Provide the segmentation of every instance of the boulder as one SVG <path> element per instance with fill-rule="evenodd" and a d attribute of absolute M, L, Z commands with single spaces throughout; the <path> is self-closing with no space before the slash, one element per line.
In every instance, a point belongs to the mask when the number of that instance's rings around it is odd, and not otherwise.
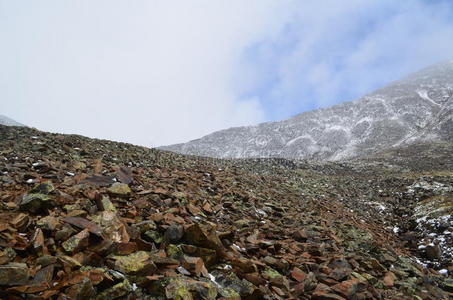
<path fill-rule="evenodd" d="M 19 285 L 23 285 L 28 283 L 30 274 L 29 270 L 26 264 L 22 263 L 9 263 L 5 265 L 0 265 L 0 285 L 12 286 Z"/>

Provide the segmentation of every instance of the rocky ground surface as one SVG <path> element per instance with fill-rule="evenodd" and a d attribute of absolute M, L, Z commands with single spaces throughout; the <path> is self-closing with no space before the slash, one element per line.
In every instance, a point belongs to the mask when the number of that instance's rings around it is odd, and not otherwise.
<path fill-rule="evenodd" d="M 341 163 L 318 163 L 277 159 L 219 160 L 184 156 L 141 147 L 71 135 L 50 134 L 27 128 L 0 126 L 0 299 L 313 299 L 324 300 L 359 299 L 449 299 L 453 297 L 452 233 L 453 183 L 452 148 L 449 144 L 417 146 L 413 148 L 390 151 L 365 159 Z"/>

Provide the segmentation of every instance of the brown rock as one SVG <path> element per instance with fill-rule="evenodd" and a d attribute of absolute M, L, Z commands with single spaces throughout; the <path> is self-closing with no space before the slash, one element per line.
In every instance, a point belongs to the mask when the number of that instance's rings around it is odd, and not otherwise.
<path fill-rule="evenodd" d="M 316 276 L 313 272 L 309 272 L 306 277 L 301 283 L 304 287 L 304 291 L 306 292 L 314 290 L 317 287 L 318 283 Z"/>
<path fill-rule="evenodd" d="M 387 272 L 384 277 L 383 281 L 385 285 L 385 286 L 389 287 L 389 288 L 394 286 L 394 282 L 396 278 L 395 274 L 391 272 Z"/>
<path fill-rule="evenodd" d="M 80 262 L 77 260 L 69 256 L 61 255 L 57 257 L 58 261 L 65 266 L 66 266 L 72 269 L 73 268 L 77 268 L 82 266 Z"/>
<path fill-rule="evenodd" d="M 92 233 L 100 237 L 102 233 L 102 229 L 96 224 L 86 219 L 79 217 L 68 217 L 62 220 L 67 223 L 75 226 L 82 229 L 87 229 Z"/>
<path fill-rule="evenodd" d="M 52 216 L 47 216 L 40 219 L 36 222 L 37 226 L 43 229 L 44 230 L 52 231 L 55 230 L 59 223 L 58 219 Z"/>
<path fill-rule="evenodd" d="M 362 261 L 362 262 L 366 267 L 367 269 L 372 270 L 378 273 L 383 273 L 387 271 L 387 269 L 377 260 L 373 258 L 369 258 L 366 262 Z"/>
<path fill-rule="evenodd" d="M 312 295 L 310 299 L 315 300 L 346 300 L 346 298 L 340 296 L 332 293 L 328 293 L 321 291 L 315 291 Z"/>
<path fill-rule="evenodd" d="M 328 286 L 324 284 L 320 283 L 318 283 L 315 288 L 314 292 L 331 292 L 331 288 Z"/>
<path fill-rule="evenodd" d="M 210 266 L 214 264 L 218 259 L 217 255 L 215 250 L 206 248 L 198 247 L 191 245 L 187 245 L 183 244 L 179 246 L 183 252 L 191 256 L 200 257 L 203 259 L 205 265 L 209 267 Z"/>
<path fill-rule="evenodd" d="M 285 296 L 285 292 L 281 289 L 275 286 L 271 286 L 271 288 L 275 293 L 281 297 Z"/>
<path fill-rule="evenodd" d="M 331 292 L 333 291 L 326 285 L 321 283 L 319 283 L 316 287 L 312 294 L 311 299 L 318 300 L 345 300 L 345 298 L 335 294 Z"/>
<path fill-rule="evenodd" d="M 115 212 L 111 211 L 102 211 L 99 215 L 93 217 L 93 221 L 97 223 L 101 228 L 102 232 L 102 236 L 104 239 L 108 239 L 114 242 L 121 243 L 126 243 L 130 241 L 130 237 L 127 231 L 125 223 L 121 220 Z"/>
<path fill-rule="evenodd" d="M 77 300 L 92 299 L 96 294 L 91 281 L 90 278 L 85 277 L 82 282 L 76 284 L 70 287 L 65 290 L 66 295 L 71 299 Z"/>
<path fill-rule="evenodd" d="M 392 263 L 396 262 L 396 258 L 386 253 L 384 254 L 383 255 L 383 260 L 386 260 L 384 261 Z"/>
<path fill-rule="evenodd" d="M 428 259 L 433 260 L 439 259 L 442 255 L 442 251 L 439 245 L 428 245 L 426 248 L 426 255 Z"/>
<path fill-rule="evenodd" d="M 132 171 L 130 168 L 126 167 L 123 166 L 118 168 L 115 174 L 117 179 L 122 183 L 127 184 L 129 184 L 133 182 Z"/>
<path fill-rule="evenodd" d="M 341 281 L 345 279 L 351 274 L 352 270 L 347 268 L 338 268 L 331 271 L 328 276 L 331 278 L 335 279 L 337 281 Z"/>
<path fill-rule="evenodd" d="M 47 249 L 45 249 L 44 242 L 44 235 L 41 229 L 39 228 L 37 228 L 34 233 L 32 237 L 31 242 L 33 243 L 33 247 L 36 253 L 41 254 L 47 254 Z"/>
<path fill-rule="evenodd" d="M 297 241 L 303 242 L 307 240 L 308 238 L 308 236 L 305 230 L 298 230 L 294 232 L 292 236 L 293 236 L 293 238 Z"/>
<path fill-rule="evenodd" d="M 77 234 L 71 237 L 66 241 L 62 243 L 62 246 L 65 251 L 72 254 L 77 252 L 83 249 L 88 246 L 89 242 L 89 230 L 85 229 L 83 230 Z"/>
<path fill-rule="evenodd" d="M 91 177 L 89 177 L 83 180 L 82 183 L 88 183 L 99 186 L 103 187 L 108 186 L 115 183 L 114 178 L 115 177 L 98 175 L 94 175 Z"/>
<path fill-rule="evenodd" d="M 51 264 L 39 270 L 35 275 L 33 279 L 33 284 L 47 283 L 48 284 L 52 281 L 55 265 Z"/>
<path fill-rule="evenodd" d="M 199 277 L 202 273 L 206 278 L 208 276 L 208 272 L 204 265 L 204 263 L 202 259 L 198 257 L 194 257 L 184 256 L 182 263 L 183 267 L 189 271 Z"/>
<path fill-rule="evenodd" d="M 25 231 L 27 228 L 30 222 L 30 219 L 28 215 L 23 213 L 21 213 L 15 217 L 11 222 L 11 225 L 15 228 L 21 232 Z"/>
<path fill-rule="evenodd" d="M 299 282 L 301 282 L 305 279 L 307 275 L 301 270 L 299 268 L 295 267 L 291 272 L 291 274 L 292 278 Z"/>
<path fill-rule="evenodd" d="M 244 278 L 248 281 L 255 285 L 256 286 L 264 285 L 266 284 L 266 280 L 261 277 L 259 273 L 246 273 L 248 274 L 244 274 Z"/>
<path fill-rule="evenodd" d="M 30 274 L 29 270 L 26 264 L 22 263 L 10 263 L 5 265 L 0 265 L 0 285 L 12 286 L 17 285 L 24 285 L 28 282 Z"/>
<path fill-rule="evenodd" d="M 135 242 L 130 242 L 126 243 L 116 243 L 115 248 L 116 248 L 115 250 L 116 254 L 123 255 L 127 255 L 137 251 L 138 250 L 137 243 Z"/>
<path fill-rule="evenodd" d="M 202 247 L 210 249 L 219 250 L 223 248 L 223 245 L 220 240 L 215 230 L 214 226 L 210 224 L 201 225 L 197 223 L 192 225 L 187 229 L 185 233 L 185 237 L 184 237 L 187 242 L 196 246 Z"/>
<path fill-rule="evenodd" d="M 57 262 L 57 258 L 53 256 L 47 255 L 43 255 L 36 259 L 36 264 L 42 266 L 40 267 L 45 267 L 51 264 L 55 264 Z"/>
<path fill-rule="evenodd" d="M 230 261 L 231 265 L 239 272 L 248 273 L 253 273 L 257 272 L 258 269 L 256 265 L 252 261 L 247 259 L 239 258 L 233 257 L 235 258 L 231 258 Z"/>
<path fill-rule="evenodd" d="M 347 280 L 333 286 L 332 287 L 332 291 L 333 289 L 336 293 L 340 294 L 345 297 L 348 298 L 352 297 L 353 295 L 360 291 L 362 291 L 366 288 L 366 284 L 362 282 L 357 279 L 350 279 L 352 280 Z"/>

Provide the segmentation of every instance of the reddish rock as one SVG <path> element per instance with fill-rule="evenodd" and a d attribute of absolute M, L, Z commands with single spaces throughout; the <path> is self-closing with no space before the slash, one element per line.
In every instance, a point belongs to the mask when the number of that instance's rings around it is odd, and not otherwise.
<path fill-rule="evenodd" d="M 347 280 L 333 286 L 332 287 L 332 291 L 333 289 L 336 293 L 340 294 L 345 297 L 348 298 L 352 297 L 353 295 L 360 291 L 362 291 L 366 288 L 366 284 L 365 284 L 357 279 L 350 279 L 352 280 Z"/>
<path fill-rule="evenodd" d="M 315 300 L 345 300 L 347 299 L 336 294 L 331 293 L 319 292 L 314 292 L 311 297 L 310 299 Z"/>
<path fill-rule="evenodd" d="M 306 278 L 306 274 L 301 270 L 299 268 L 295 267 L 291 272 L 291 275 L 293 279 L 299 282 L 301 282 Z"/>
<path fill-rule="evenodd" d="M 383 281 L 385 285 L 385 286 L 389 287 L 389 288 L 394 286 L 394 282 L 396 278 L 395 274 L 391 272 L 387 272 L 384 277 Z"/>
<path fill-rule="evenodd" d="M 345 300 L 345 298 L 334 293 L 333 292 L 331 288 L 324 284 L 320 283 L 316 286 L 316 287 L 312 294 L 311 299 L 316 300 Z"/>
<path fill-rule="evenodd" d="M 193 245 L 202 247 L 210 249 L 219 250 L 223 248 L 223 245 L 220 240 L 217 234 L 214 226 L 210 224 L 202 225 L 197 223 L 192 225 L 186 230 L 184 238 L 188 242 Z"/>

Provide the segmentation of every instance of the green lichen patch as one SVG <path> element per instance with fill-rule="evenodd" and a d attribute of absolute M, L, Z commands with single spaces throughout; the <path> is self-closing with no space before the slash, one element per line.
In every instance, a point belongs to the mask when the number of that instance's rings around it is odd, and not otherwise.
<path fill-rule="evenodd" d="M 49 195 L 38 193 L 30 193 L 32 194 L 28 194 L 24 195 L 20 203 L 19 204 L 20 209 L 26 211 L 28 211 L 32 213 L 36 213 L 42 210 L 51 208 L 55 206 L 55 203 Z"/>
<path fill-rule="evenodd" d="M 112 256 L 111 258 L 114 262 L 112 267 L 116 270 L 126 274 L 133 274 L 148 275 L 152 274 L 157 268 L 153 261 L 151 259 L 151 253 L 143 251 L 139 251 L 129 255 L 123 256 Z"/>

